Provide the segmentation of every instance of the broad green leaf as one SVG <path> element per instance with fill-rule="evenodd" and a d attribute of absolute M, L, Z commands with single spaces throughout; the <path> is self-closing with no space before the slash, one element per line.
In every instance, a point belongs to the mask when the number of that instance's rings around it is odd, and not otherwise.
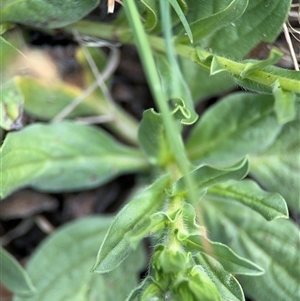
<path fill-rule="evenodd" d="M 99 241 L 103 239 L 111 221 L 111 217 L 95 216 L 78 220 L 70 223 L 57 230 L 42 243 L 33 254 L 27 265 L 27 270 L 37 290 L 36 294 L 30 298 L 15 297 L 14 301 L 85 301 L 123 301 L 131 290 L 137 285 L 139 274 L 145 263 L 145 256 L 143 250 L 139 248 L 120 266 L 114 271 L 106 275 L 96 275 L 90 272 L 90 266 L 92 265 Z M 126 275 L 126 281 L 124 281 L 124 275 Z"/>
<path fill-rule="evenodd" d="M 237 163 L 232 166 L 225 168 L 216 168 L 206 165 L 202 166 L 195 170 L 191 172 L 191 176 L 193 180 L 194 185 L 200 190 L 206 188 L 215 184 L 223 182 L 234 179 L 239 180 L 243 178 L 247 175 L 248 171 L 248 162 L 247 157 L 241 161 Z M 182 177 L 174 183 L 172 188 L 171 195 L 183 194 L 187 194 L 187 189 L 184 177 Z"/>
<path fill-rule="evenodd" d="M 99 0 L 84 0 L 80 1 L 70 0 L 65 0 L 62 2 L 59 0 L 3 0 L 2 12 L 1 17 L 1 22 L 12 22 L 45 28 L 59 28 L 75 22 L 81 19 L 85 16 L 99 4 Z"/>
<path fill-rule="evenodd" d="M 30 76 L 20 77 L 16 78 L 16 82 L 21 91 L 24 96 L 25 102 L 24 107 L 26 112 L 39 118 L 48 120 L 53 118 L 67 106 L 69 105 L 85 91 L 73 85 L 69 85 L 60 81 L 50 85 L 44 81 Z M 88 116 L 93 116 L 104 112 L 100 112 L 101 108 L 99 105 L 99 100 L 92 96 L 88 96 L 85 100 L 78 105 L 67 117 Z"/>
<path fill-rule="evenodd" d="M 35 294 L 35 288 L 32 283 L 30 278 L 22 266 L 18 263 L 16 259 L 11 256 L 6 250 L 1 247 L 0 250 L 0 258 L 1 282 L 11 291 L 15 294 L 22 296 L 29 296 Z"/>
<path fill-rule="evenodd" d="M 228 26 L 222 28 L 211 36 L 205 45 L 213 50 L 213 51 L 232 58 L 240 59 L 250 52 L 252 49 L 262 41 L 272 43 L 281 32 L 282 26 L 286 19 L 290 8 L 291 0 L 282 1 L 282 0 L 263 1 L 259 0 L 249 0 L 249 4 L 243 15 Z M 213 6 L 222 0 L 216 1 L 209 1 L 209 5 Z"/>
<path fill-rule="evenodd" d="M 128 256 L 136 245 L 138 241 L 130 241 L 130 234 L 135 232 L 147 222 L 151 215 L 160 209 L 164 203 L 166 196 L 164 189 L 169 185 L 169 176 L 165 176 L 160 178 L 150 186 L 148 187 L 131 200 L 117 215 L 113 221 L 100 247 L 95 264 L 91 270 L 98 273 L 106 273 L 113 270 L 121 264 Z"/>
<path fill-rule="evenodd" d="M 250 173 L 261 185 L 270 191 L 279 192 L 284 197 L 290 207 L 300 212 L 299 193 L 300 195 L 300 121 L 299 119 L 285 124 L 282 130 L 277 138 L 269 148 L 263 152 L 257 153 L 250 156 Z"/>
<path fill-rule="evenodd" d="M 226 271 L 232 274 L 246 275 L 251 276 L 257 276 L 263 274 L 264 270 L 252 262 L 238 255 L 231 249 L 227 246 L 223 244 L 218 242 L 214 242 L 208 239 L 203 236 L 197 235 L 191 235 L 183 242 L 188 250 L 196 253 L 200 252 L 208 255 L 216 259 L 223 267 Z"/>
<path fill-rule="evenodd" d="M 166 139 L 165 128 L 163 124 L 162 117 L 152 109 L 144 111 L 143 116 L 138 132 L 138 137 L 140 145 L 143 150 L 152 164 L 164 165 L 166 163 L 172 158 Z"/>
<path fill-rule="evenodd" d="M 42 191 L 61 191 L 85 189 L 95 187 L 107 181 L 120 174 L 134 171 L 143 170 L 147 164 L 142 154 L 137 150 L 123 146 L 116 141 L 102 130 L 94 127 L 81 125 L 70 122 L 63 122 L 49 125 L 36 123 L 27 127 L 21 131 L 8 134 L 1 148 L 2 169 L 0 171 L 0 176 L 2 179 L 2 185 L 0 195 L 3 198 L 13 191 L 21 187 L 30 186 Z"/>
<path fill-rule="evenodd" d="M 268 221 L 278 218 L 288 218 L 288 210 L 285 201 L 281 195 L 277 193 L 272 193 L 262 190 L 254 181 L 250 180 L 245 180 L 241 181 L 230 181 L 212 186 L 208 190 L 208 195 L 221 200 L 231 205 L 231 201 L 236 201 L 241 203 L 246 206 L 251 208 L 263 216 Z"/>
<path fill-rule="evenodd" d="M 233 22 L 241 16 L 244 12 L 248 5 L 248 0 L 232 0 L 229 5 L 225 8 L 215 13 L 203 18 L 199 19 L 195 21 L 190 24 L 190 28 L 192 32 L 195 43 L 199 43 L 202 38 L 223 27 L 228 25 Z M 175 42 L 182 43 L 187 42 L 186 31 L 185 29 L 184 31 L 180 33 Z M 203 9 L 201 1 L 197 1 L 197 10 L 201 11 Z M 216 4 L 210 4 L 213 6 Z"/>
<path fill-rule="evenodd" d="M 295 300 L 299 299 L 299 281 L 300 277 L 299 260 L 299 230 L 297 226 L 294 222 L 283 219 L 278 219 L 268 222 L 262 217 L 248 208 L 237 203 L 230 204 L 207 196 L 207 200 L 202 202 L 201 206 L 205 223 L 210 231 L 211 235 L 211 239 L 220 241 L 226 244 L 239 254 L 251 260 L 265 269 L 265 274 L 258 277 L 248 277 L 240 276 L 239 279 L 246 293 L 253 299 L 258 301 L 273 300 L 280 301 Z"/>
<path fill-rule="evenodd" d="M 239 283 L 233 275 L 224 270 L 224 269 L 220 263 L 210 256 L 202 253 L 198 253 L 195 257 L 196 263 L 202 267 L 202 268 L 215 285 L 219 291 L 221 301 L 228 301 L 226 300 L 235 301 L 245 301 L 243 291 Z"/>
<path fill-rule="evenodd" d="M 22 94 L 20 90 L 13 80 L 11 80 L 4 83 L 0 83 L 0 96 L 1 94 L 0 103 L 0 127 L 6 130 L 13 130 L 20 129 L 22 126 L 23 107 L 24 99 Z"/>
<path fill-rule="evenodd" d="M 273 94 L 275 98 L 275 110 L 277 117 L 279 123 L 282 124 L 294 120 L 296 116 L 296 110 L 295 106 L 296 96 L 295 94 L 289 91 L 285 91 L 285 90 L 281 88 L 280 80 L 277 80 L 274 85 L 273 88 Z M 299 78 L 299 86 L 300 84 L 300 76 Z"/>
<path fill-rule="evenodd" d="M 274 104 L 273 97 L 265 95 L 256 95 L 248 93 L 236 93 L 225 98 L 207 110 L 191 132 L 186 144 L 188 154 L 192 161 L 199 163 L 200 162 L 219 164 L 228 164 L 243 157 L 247 154 L 252 154 L 263 150 L 272 143 L 282 127 L 278 124 L 273 110 Z"/>

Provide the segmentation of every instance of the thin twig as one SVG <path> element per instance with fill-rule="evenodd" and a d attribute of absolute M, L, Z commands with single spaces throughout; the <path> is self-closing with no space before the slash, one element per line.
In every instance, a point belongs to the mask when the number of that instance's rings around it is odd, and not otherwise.
<path fill-rule="evenodd" d="M 92 124 L 98 124 L 110 122 L 114 120 L 114 116 L 110 115 L 105 115 L 107 116 L 94 116 L 88 117 L 76 118 L 76 122 L 78 123 L 87 125 Z"/>
<path fill-rule="evenodd" d="M 98 84 L 96 80 L 92 85 L 91 85 L 80 95 L 75 99 L 58 114 L 52 119 L 52 122 L 59 122 L 62 120 L 72 112 L 84 99 L 94 92 L 94 91 L 98 86 Z"/>
<path fill-rule="evenodd" d="M 120 44 L 115 44 L 102 40 L 98 39 L 96 40 L 86 36 L 81 37 L 76 30 L 74 32 L 75 39 L 76 39 L 80 45 L 85 45 L 89 47 L 107 47 L 111 50 L 108 58 L 108 62 L 102 74 L 99 73 L 98 69 L 95 64 L 88 51 L 83 47 L 83 50 L 86 57 L 97 80 L 90 85 L 84 92 L 75 99 L 58 114 L 52 119 L 52 122 L 58 122 L 62 120 L 67 116 L 87 97 L 95 91 L 99 85 L 106 98 L 108 96 L 107 100 L 111 103 L 113 103 L 112 98 L 104 82 L 113 74 L 117 67 L 119 63 L 120 59 L 120 52 L 117 48 Z M 103 84 L 105 86 L 103 91 Z M 97 77 L 95 74 L 96 71 Z M 103 83 L 101 86 L 100 83 Z"/>
<path fill-rule="evenodd" d="M 294 49 L 289 33 L 288 28 L 285 22 L 283 26 L 283 30 L 285 37 L 285 38 L 287 42 L 292 59 L 294 66 L 295 70 L 298 71 L 299 71 L 299 67 L 298 63 Z"/>

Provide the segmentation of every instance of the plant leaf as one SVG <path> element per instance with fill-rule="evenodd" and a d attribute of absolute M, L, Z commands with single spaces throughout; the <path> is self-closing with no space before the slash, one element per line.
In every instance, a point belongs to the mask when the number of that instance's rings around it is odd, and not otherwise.
<path fill-rule="evenodd" d="M 278 80 L 279 81 L 282 89 L 287 92 L 292 92 L 300 94 L 299 75 L 298 71 L 285 69 L 274 66 L 267 66 L 262 69 L 251 72 L 245 79 L 240 76 L 241 73 L 235 75 L 234 79 L 236 83 L 248 90 L 262 92 L 270 94 L 273 93 L 275 96 L 274 86 Z M 223 61 L 221 65 L 224 71 L 226 70 L 230 72 Z M 244 68 L 243 66 L 241 71 L 242 73 Z M 223 60 L 219 58 L 219 61 Z"/>
<path fill-rule="evenodd" d="M 208 276 L 216 286 L 220 292 L 221 301 L 228 301 L 226 300 L 235 301 L 245 301 L 243 291 L 238 281 L 231 274 L 224 270 L 221 264 L 214 259 L 210 256 L 202 253 L 198 253 L 195 257 L 196 263 L 200 265 Z"/>
<path fill-rule="evenodd" d="M 272 48 L 268 58 L 264 60 L 260 61 L 255 61 L 247 63 L 246 64 L 244 69 L 240 74 L 241 78 L 245 78 L 246 77 L 253 72 L 264 68 L 270 65 L 276 64 L 281 58 L 283 54 L 282 52 L 275 48 Z"/>
<path fill-rule="evenodd" d="M 68 105 L 83 93 L 83 90 L 65 83 L 61 82 L 54 83 L 50 86 L 45 82 L 32 77 L 27 76 L 25 77 L 20 77 L 16 78 L 16 83 L 23 93 L 25 101 L 24 107 L 26 112 L 41 119 L 48 120 L 53 118 Z M 99 110 L 99 99 L 92 96 L 89 96 L 74 109 L 67 117 L 89 116 L 93 116 L 96 114 L 102 114 Z"/>
<path fill-rule="evenodd" d="M 1 22 L 12 22 L 24 24 L 31 26 L 46 28 L 59 28 L 75 22 L 81 19 L 85 16 L 99 4 L 99 0 L 84 0 L 80 1 L 70 0 L 64 0 L 63 3 L 59 0 L 22 0 L 18 1 L 12 0 L 4 0 L 1 17 Z"/>
<path fill-rule="evenodd" d="M 225 8 L 217 12 L 206 17 L 202 18 L 190 23 L 190 28 L 192 32 L 195 43 L 199 43 L 202 38 L 223 27 L 229 24 L 239 18 L 244 12 L 248 5 L 248 0 L 232 0 L 229 5 Z M 177 36 L 176 42 L 181 43 L 187 43 L 186 30 L 184 30 Z M 198 0 L 197 5 L 197 10 L 201 10 L 202 7 Z M 215 3 L 210 5 L 216 5 Z"/>
<path fill-rule="evenodd" d="M 158 9 L 157 8 L 157 4 L 155 0 L 140 0 L 138 3 L 141 8 L 141 14 L 143 18 L 144 22 L 144 26 L 147 31 L 151 31 L 155 29 L 157 25 L 158 21 L 157 14 Z"/>
<path fill-rule="evenodd" d="M 258 277 L 248 277 L 240 276 L 239 278 L 246 293 L 254 300 L 274 300 L 278 301 L 295 300 L 299 299 L 299 281 L 300 277 L 299 262 L 299 230 L 296 224 L 291 221 L 283 219 L 278 219 L 268 222 L 262 217 L 239 203 L 232 203 L 229 207 L 226 202 L 210 198 L 206 202 L 202 202 L 201 206 L 205 223 L 210 231 L 212 239 L 225 243 L 240 255 L 248 258 L 265 269 L 265 274 Z"/>
<path fill-rule="evenodd" d="M 275 98 L 275 110 L 277 117 L 279 123 L 282 124 L 286 123 L 295 119 L 296 115 L 296 110 L 295 106 L 296 96 L 295 94 L 289 91 L 285 91 L 285 90 L 281 88 L 280 80 L 277 80 L 274 85 L 273 88 L 273 94 Z M 300 86 L 300 81 L 299 84 Z"/>
<path fill-rule="evenodd" d="M 19 132 L 9 133 L 6 138 L 0 150 L 2 161 L 2 167 L 0 174 L 2 181 L 0 196 L 4 197 L 16 189 L 26 186 L 30 186 L 40 190 L 49 191 L 56 191 L 77 190 L 87 188 L 95 187 L 105 182 L 122 173 L 143 169 L 148 165 L 140 152 L 132 148 L 125 147 L 118 143 L 111 137 L 102 130 L 89 126 L 85 126 L 70 122 L 63 122 L 61 123 L 46 125 L 37 123 L 29 126 Z"/>
<path fill-rule="evenodd" d="M 217 287 L 216 286 L 214 281 L 207 275 L 206 271 L 203 271 L 203 266 L 199 265 L 195 265 L 189 272 L 188 276 L 184 278 L 181 275 L 181 278 L 176 284 L 177 287 L 173 288 L 177 295 L 181 296 L 179 300 L 187 300 L 192 301 L 190 300 L 203 301 L 221 301 L 220 295 Z"/>
<path fill-rule="evenodd" d="M 34 294 L 36 290 L 31 281 L 30 277 L 20 264 L 18 263 L 16 259 L 11 256 L 6 250 L 1 247 L 0 250 L 1 275 L 1 282 L 11 291 L 15 294 L 22 296 L 29 296 Z"/>
<path fill-rule="evenodd" d="M 113 221 L 100 247 L 95 264 L 91 270 L 98 273 L 106 273 L 113 270 L 123 262 L 128 256 L 137 243 L 137 240 L 131 241 L 130 238 L 131 233 L 135 234 L 135 232 L 147 222 L 155 212 L 161 208 L 165 200 L 166 196 L 164 190 L 169 183 L 169 176 L 165 176 L 160 178 L 153 184 L 144 190 L 131 200 L 117 215 Z"/>
<path fill-rule="evenodd" d="M 22 126 L 23 107 L 24 99 L 22 94 L 20 90 L 13 80 L 11 80 L 0 84 L 0 92 L 1 96 L 0 103 L 0 125 L 2 129 L 9 130 L 13 130 L 20 129 Z"/>
<path fill-rule="evenodd" d="M 285 201 L 281 195 L 277 193 L 273 193 L 267 192 L 261 189 L 254 181 L 250 180 L 245 180 L 241 181 L 230 181 L 223 183 L 215 185 L 209 188 L 208 193 L 208 197 L 212 196 L 215 200 L 215 198 L 222 200 L 226 202 L 236 201 L 241 203 L 251 208 L 263 216 L 268 221 L 278 218 L 288 218 L 288 209 Z"/>
<path fill-rule="evenodd" d="M 263 150 L 270 145 L 278 134 L 281 128 L 278 124 L 273 110 L 274 104 L 272 96 L 260 95 L 256 95 L 248 93 L 237 93 L 225 98 L 207 110 L 190 134 L 186 144 L 187 151 L 191 160 L 197 163 L 203 162 L 217 164 L 229 164 L 243 157 L 247 154 L 255 153 Z"/>
<path fill-rule="evenodd" d="M 138 139 L 142 149 L 146 154 L 151 163 L 154 164 L 163 165 L 169 161 L 171 156 L 172 159 L 172 155 L 167 145 L 168 145 L 166 137 L 165 130 L 161 116 L 152 109 L 144 111 L 142 120 L 139 127 L 138 134 Z"/>
<path fill-rule="evenodd" d="M 234 81 L 231 75 L 225 73 L 221 73 L 217 75 L 213 76 L 209 76 L 209 71 L 202 68 L 194 62 L 189 59 L 179 57 L 182 74 L 190 90 L 194 103 L 207 98 L 210 96 L 218 95 L 223 92 L 227 91 L 234 86 Z"/>
<path fill-rule="evenodd" d="M 226 245 L 218 242 L 214 242 L 208 239 L 203 236 L 197 235 L 191 235 L 185 240 L 186 248 L 190 251 L 197 252 L 196 254 L 199 252 L 206 254 L 216 259 L 223 267 L 226 271 L 232 274 L 248 275 L 253 276 L 257 276 L 263 274 L 264 270 L 249 260 L 238 255 L 231 249 Z"/>
<path fill-rule="evenodd" d="M 214 53 L 219 53 L 226 56 L 230 56 L 231 58 L 240 59 L 246 55 L 257 45 L 262 41 L 272 43 L 276 38 L 282 29 L 282 25 L 285 21 L 290 10 L 291 0 L 284 1 L 280 0 L 273 0 L 268 2 L 257 0 L 251 0 L 245 12 L 237 19 L 228 26 L 222 28 L 213 34 L 209 39 L 206 46 L 211 48 Z M 209 5 L 215 5 L 215 0 L 214 2 Z M 246 23 L 250 26 L 245 26 Z"/>
<path fill-rule="evenodd" d="M 37 293 L 31 298 L 14 297 L 14 301 L 52 301 L 56 300 L 73 301 L 91 300 L 98 301 L 123 301 L 130 292 L 137 284 L 138 274 L 145 264 L 145 256 L 142 248 L 138 248 L 120 267 L 110 274 L 104 275 L 96 275 L 89 272 L 90 267 L 93 261 L 99 240 L 103 239 L 111 221 L 111 217 L 98 216 L 94 216 L 75 221 L 68 224 L 59 229 L 50 236 L 39 246 L 30 259 L 27 265 L 27 271 L 31 278 L 37 289 Z M 112 289 L 117 284 L 118 290 Z M 124 275 L 126 275 L 126 281 L 124 281 Z"/>
<path fill-rule="evenodd" d="M 192 44 L 193 42 L 193 34 L 192 34 L 190 26 L 184 14 L 184 13 L 181 8 L 177 1 L 178 0 L 169 0 L 169 2 L 172 6 L 181 22 L 184 28 L 185 32 L 189 39 Z"/>
<path fill-rule="evenodd" d="M 270 191 L 279 192 L 286 200 L 289 206 L 300 212 L 300 206 L 299 199 L 300 189 L 299 185 L 300 181 L 300 138 L 299 134 L 300 130 L 300 119 L 284 124 L 284 126 L 277 138 L 269 148 L 263 152 L 257 153 L 250 156 L 250 173 L 261 185 Z"/>
<path fill-rule="evenodd" d="M 248 171 L 248 162 L 247 157 L 241 161 L 230 167 L 221 169 L 220 168 L 216 168 L 209 166 L 202 166 L 195 170 L 191 172 L 191 176 L 193 180 L 194 185 L 200 190 L 221 182 L 224 182 L 229 180 L 234 179 L 238 180 L 243 178 L 247 175 Z M 184 194 L 187 192 L 187 189 L 184 177 L 182 177 L 174 183 L 172 189 L 171 195 Z"/>
<path fill-rule="evenodd" d="M 238 62 L 228 59 L 223 56 L 214 55 L 199 47 L 193 48 L 188 46 L 178 45 L 177 50 L 180 55 L 187 57 L 194 61 L 206 69 L 210 69 L 210 75 L 214 75 L 219 74 L 225 71 L 232 75 L 234 79 L 238 84 L 247 89 L 271 94 L 273 91 L 275 82 L 279 81 L 282 89 L 288 92 L 292 92 L 300 94 L 299 76 L 298 71 L 281 68 L 273 66 L 267 66 L 262 69 L 253 71 L 248 74 L 243 74 L 244 69 L 247 68 L 248 60 L 242 62 Z M 250 60 L 254 64 L 258 64 L 262 61 Z M 242 79 L 241 74 L 246 77 Z"/>
<path fill-rule="evenodd" d="M 193 101 L 188 87 L 178 67 L 179 66 L 171 66 L 166 56 L 162 54 L 156 54 L 155 56 L 161 81 L 163 90 L 165 94 L 166 99 L 170 101 L 173 106 L 171 108 L 172 112 L 177 119 L 181 120 L 181 124 L 192 124 L 197 120 L 198 116 L 195 110 Z M 181 80 L 174 82 L 174 76 L 176 76 Z M 174 75 L 174 70 L 177 73 Z M 177 84 L 180 86 L 175 86 Z"/>

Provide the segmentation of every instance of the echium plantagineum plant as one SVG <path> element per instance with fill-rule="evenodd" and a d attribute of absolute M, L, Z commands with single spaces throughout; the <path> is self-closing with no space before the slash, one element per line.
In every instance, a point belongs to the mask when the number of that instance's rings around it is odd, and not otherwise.
<path fill-rule="evenodd" d="M 273 66 L 281 57 L 281 52 L 274 48 L 266 60 L 243 60 L 247 53 L 262 41 L 270 43 L 276 39 L 287 17 L 292 1 L 274 0 L 216 0 L 212 1 L 178 0 L 126 0 L 115 21 L 109 24 L 81 19 L 98 4 L 99 0 L 65 1 L 61 10 L 61 1 L 23 1 L 17 4 L 9 0 L 4 1 L 2 27 L 8 27 L 13 22 L 49 29 L 59 27 L 67 33 L 98 38 L 136 45 L 157 109 L 150 108 L 145 111 L 136 131 L 134 120 L 116 105 L 98 99 L 97 107 L 103 107 L 96 112 L 91 99 L 79 104 L 78 108 L 92 108 L 94 113 L 112 114 L 116 120 L 107 124 L 111 131 L 137 147 L 129 147 L 117 142 L 100 128 L 77 124 L 74 120 L 45 124 L 32 124 L 17 132 L 8 133 L 1 148 L 2 168 L 1 198 L 5 197 L 20 187 L 29 186 L 42 191 L 57 192 L 92 188 L 106 182 L 120 174 L 148 172 L 149 185 L 135 193 L 114 218 L 100 217 L 78 222 L 53 235 L 32 257 L 27 266 L 27 272 L 19 269 L 21 274 L 19 284 L 5 276 L 4 282 L 16 292 L 15 300 L 98 300 L 105 301 L 114 300 L 245 301 L 244 293 L 258 301 L 290 301 L 299 299 L 299 255 L 297 249 L 299 243 L 298 226 L 289 218 L 288 207 L 299 215 L 299 164 L 299 101 L 300 87 L 299 72 Z M 2 105 L 5 130 L 13 129 L 19 116 L 12 111 L 22 105 L 28 114 L 42 116 L 31 92 L 41 90 L 42 82 L 28 78 L 16 77 L 4 84 Z M 129 264 L 137 267 L 131 271 L 135 276 L 143 264 L 141 242 L 148 236 L 152 246 L 147 275 L 138 284 L 127 275 Z M 236 83 L 246 91 L 232 93 L 210 106 L 200 118 L 195 109 L 196 101 L 229 90 Z M 88 237 L 94 237 L 93 244 L 101 238 L 102 242 L 92 271 L 103 275 L 84 274 L 77 248 L 92 257 L 92 242 Z M 43 115 L 44 119 L 52 119 L 64 109 L 57 105 L 52 115 Z M 51 251 L 65 259 L 52 257 L 55 271 L 49 266 Z M 18 91 L 25 101 L 14 101 L 12 91 Z M 186 139 L 181 138 L 184 128 L 193 126 Z M 108 1 L 108 11 L 113 12 L 115 1 Z M 67 91 L 61 88 L 57 94 L 68 98 Z M 103 91 L 93 96 L 101 98 L 107 94 Z M 20 294 L 20 282 L 27 291 Z M 68 279 L 68 271 L 72 271 L 73 280 Z M 1 42 L 13 47 L 8 39 Z M 12 267 L 13 263 L 7 259 L 6 264 Z M 49 274 L 43 277 L 39 269 Z M 132 251 L 136 257 L 130 260 Z M 86 67 L 87 75 L 92 72 Z"/>

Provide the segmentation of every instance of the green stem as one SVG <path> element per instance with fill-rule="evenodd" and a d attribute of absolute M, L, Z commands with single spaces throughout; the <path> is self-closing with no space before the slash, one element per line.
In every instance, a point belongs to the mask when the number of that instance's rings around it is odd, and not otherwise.
<path fill-rule="evenodd" d="M 119 27 L 115 25 L 110 25 L 86 21 L 82 21 L 65 28 L 66 31 L 70 32 L 72 27 L 77 29 L 79 33 L 106 39 L 119 41 L 123 43 L 133 43 L 132 37 L 128 28 L 124 27 Z M 300 94 L 300 89 L 299 80 L 282 76 L 264 71 L 257 70 L 249 74 L 245 79 L 248 79 L 253 82 L 264 86 L 271 89 L 276 80 L 280 77 L 280 83 L 283 90 L 294 92 Z M 210 70 L 211 66 L 211 62 L 205 62 L 200 60 L 197 54 L 197 49 L 186 45 L 178 44 L 176 47 L 176 51 L 179 56 L 190 59 L 206 70 Z M 245 63 L 241 62 L 236 62 L 223 57 L 212 54 L 201 49 L 201 53 L 209 55 L 214 55 L 218 61 L 229 73 L 238 78 L 245 67 Z M 164 39 L 154 36 L 148 35 L 147 39 L 150 44 L 152 49 L 161 52 L 166 52 L 166 47 Z"/>
<path fill-rule="evenodd" d="M 187 159 L 179 131 L 178 131 L 174 120 L 170 113 L 168 105 L 163 93 L 159 76 L 156 67 L 151 48 L 148 39 L 141 22 L 139 16 L 134 0 L 127 0 L 124 4 L 124 9 L 132 29 L 136 44 L 146 76 L 148 80 L 150 88 L 156 103 L 162 115 L 163 121 L 165 125 L 169 146 L 176 161 L 183 175 L 189 173 Z"/>

